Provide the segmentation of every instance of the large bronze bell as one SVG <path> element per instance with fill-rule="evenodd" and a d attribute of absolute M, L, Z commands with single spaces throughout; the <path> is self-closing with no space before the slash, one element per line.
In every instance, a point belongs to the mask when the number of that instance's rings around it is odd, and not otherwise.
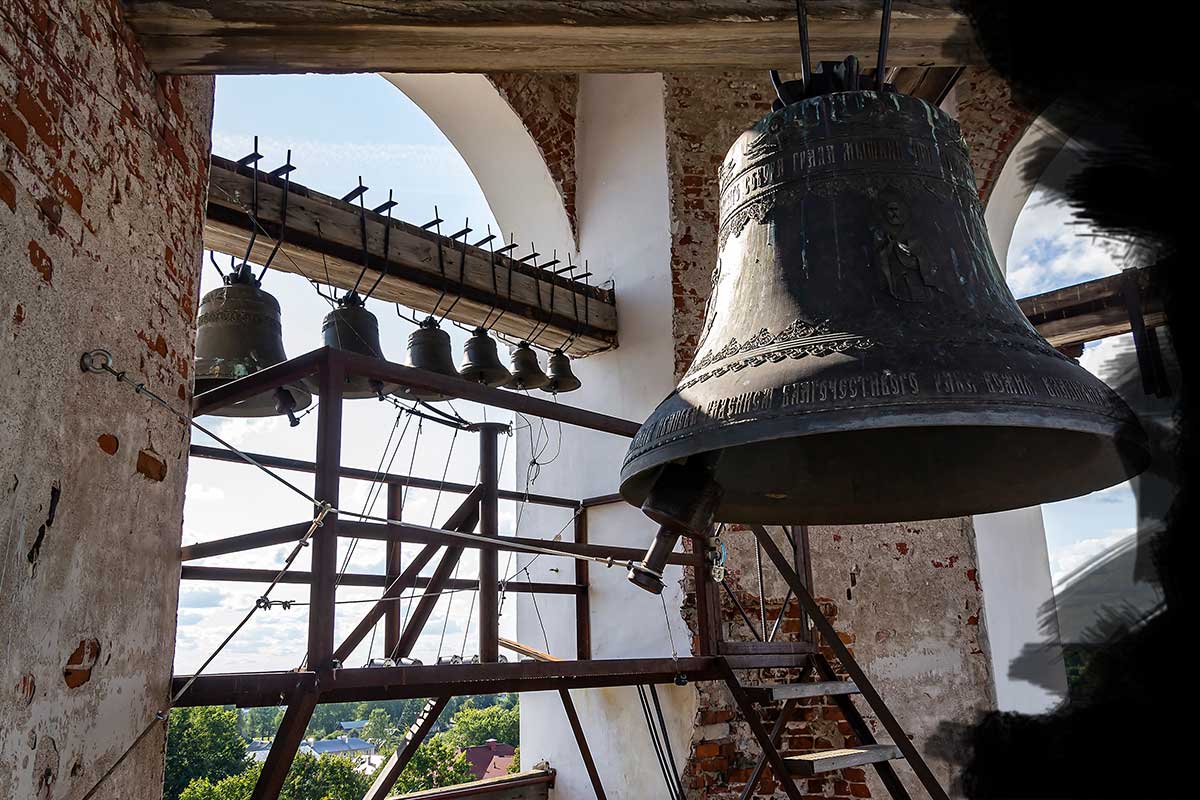
<path fill-rule="evenodd" d="M 574 391 L 580 388 L 581 382 L 578 377 L 573 374 L 570 360 L 561 349 L 554 349 L 548 360 L 548 381 L 542 389 L 547 392 L 555 394 Z"/>
<path fill-rule="evenodd" d="M 338 305 L 324 318 L 322 328 L 324 342 L 326 346 L 376 358 L 383 358 L 377 319 L 373 313 L 366 309 L 363 299 L 355 292 L 350 292 L 338 300 Z M 393 385 L 385 386 L 382 381 L 347 374 L 342 395 L 346 399 L 382 398 L 397 387 Z"/>
<path fill-rule="evenodd" d="M 1110 486 L 1140 472 L 1148 462 L 1145 435 L 1125 404 L 1108 387 L 1050 346 L 1027 321 L 1014 300 L 991 251 L 969 156 L 957 122 L 941 111 L 912 96 L 848 90 L 795 102 L 764 117 L 734 143 L 720 168 L 719 256 L 696 357 L 673 393 L 651 414 L 633 440 L 622 470 L 622 495 L 636 505 L 645 502 L 665 465 L 703 459 L 723 493 L 712 518 L 719 521 L 750 523 L 860 523 L 916 520 L 1005 510 L 1068 498 Z"/>
<path fill-rule="evenodd" d="M 282 337 L 280 305 L 274 297 L 262 289 L 247 268 L 226 275 L 224 285 L 207 293 L 201 300 L 196 334 L 194 394 L 199 394 L 286 360 Z M 312 401 L 311 393 L 298 382 L 248 398 L 214 412 L 217 416 L 238 417 L 261 417 L 286 414 L 308 407 Z"/>
<path fill-rule="evenodd" d="M 436 320 L 430 317 L 420 323 L 419 327 L 409 335 L 409 366 L 444 375 L 458 377 L 458 370 L 453 361 L 451 342 L 449 334 L 440 328 Z M 445 400 L 447 396 L 439 393 L 405 388 L 398 393 L 405 397 L 428 401 Z"/>
<path fill-rule="evenodd" d="M 500 361 L 495 340 L 490 337 L 485 328 L 476 328 L 466 343 L 464 350 L 464 359 L 458 371 L 459 375 L 467 380 L 494 388 L 504 385 L 511 377 L 511 373 Z"/>
<path fill-rule="evenodd" d="M 528 342 L 522 340 L 514 350 L 511 357 L 512 369 L 512 377 L 504 384 L 504 388 L 519 390 L 531 390 L 544 387 L 551 380 L 541 369 L 537 355 Z"/>

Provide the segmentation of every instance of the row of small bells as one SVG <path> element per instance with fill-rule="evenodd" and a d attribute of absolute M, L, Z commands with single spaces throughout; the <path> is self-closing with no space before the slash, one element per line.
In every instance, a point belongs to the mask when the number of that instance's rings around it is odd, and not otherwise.
<path fill-rule="evenodd" d="M 199 394 L 286 360 L 282 337 L 280 306 L 275 298 L 263 290 L 247 267 L 226 275 L 223 286 L 206 294 L 201 302 L 196 343 L 196 369 L 195 392 Z M 542 370 L 535 350 L 523 340 L 512 353 L 511 370 L 500 361 L 496 343 L 485 328 L 476 328 L 466 343 L 462 365 L 454 364 L 450 335 L 430 316 L 408 337 L 409 366 L 497 388 L 563 393 L 578 390 L 582 383 L 572 372 L 570 360 L 561 349 L 555 349 L 548 359 L 548 374 Z M 377 319 L 357 293 L 351 292 L 339 299 L 337 306 L 322 320 L 325 345 L 376 358 L 383 358 Z M 256 417 L 293 413 L 308 407 L 318 389 L 314 378 L 238 402 L 218 412 L 221 416 Z M 357 376 L 347 376 L 342 396 L 348 399 L 383 397 L 387 395 L 430 402 L 450 399 L 445 394 L 405 388 Z"/>

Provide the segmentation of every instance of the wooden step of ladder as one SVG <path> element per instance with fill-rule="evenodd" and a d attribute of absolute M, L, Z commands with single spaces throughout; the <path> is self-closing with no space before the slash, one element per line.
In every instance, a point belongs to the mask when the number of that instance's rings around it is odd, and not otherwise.
<path fill-rule="evenodd" d="M 829 750 L 794 756 L 785 757 L 790 773 L 797 776 L 809 777 L 822 773 L 845 768 L 875 764 L 901 758 L 902 754 L 899 748 L 892 744 L 873 744 L 856 747 Z"/>
<path fill-rule="evenodd" d="M 950 799 L 910 739 L 809 592 L 803 580 L 763 526 L 755 524 L 750 526 L 760 547 L 782 576 L 823 642 L 837 659 L 851 680 L 841 680 L 821 652 L 812 654 L 799 683 L 742 687 L 728 661 L 723 661 L 724 681 L 763 752 L 741 795 L 742 800 L 751 798 L 765 767 L 770 766 L 779 786 L 790 800 L 802 800 L 802 793 L 792 777 L 807 777 L 842 768 L 871 765 L 893 800 L 912 800 L 891 762 L 899 758 L 906 761 L 932 800 Z M 858 746 L 824 751 L 784 758 L 778 748 L 786 726 L 797 717 L 801 702 L 816 697 L 830 697 L 850 727 Z M 895 744 L 879 743 L 852 698 L 856 694 L 861 696 Z M 755 701 L 762 702 L 784 701 L 772 730 L 767 731 Z M 811 668 L 816 671 L 817 682 L 802 682 Z"/>
<path fill-rule="evenodd" d="M 764 702 L 844 695 L 859 694 L 857 686 L 852 681 L 823 681 L 772 685 L 750 685 L 743 687 L 759 702 Z"/>

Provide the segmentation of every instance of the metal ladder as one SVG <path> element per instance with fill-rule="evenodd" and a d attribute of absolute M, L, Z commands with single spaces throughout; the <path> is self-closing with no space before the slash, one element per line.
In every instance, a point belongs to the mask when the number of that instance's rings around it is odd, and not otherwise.
<path fill-rule="evenodd" d="M 890 795 L 898 800 L 911 800 L 891 762 L 901 758 L 907 761 L 932 800 L 949 800 L 948 795 L 808 591 L 804 583 L 764 527 L 755 524 L 751 528 L 763 549 L 790 587 L 821 638 L 837 658 L 852 680 L 840 680 L 823 654 L 813 653 L 801 679 L 812 669 L 820 681 L 758 686 L 743 686 L 727 663 L 724 667 L 724 679 L 740 711 L 764 751 L 740 797 L 745 800 L 751 797 L 765 767 L 769 765 L 778 783 L 790 800 L 802 800 L 802 795 L 793 778 L 814 776 L 837 769 L 869 765 L 873 767 Z M 779 752 L 778 743 L 789 721 L 794 719 L 800 699 L 821 696 L 832 697 L 859 742 L 858 746 L 785 757 Z M 893 740 L 891 744 L 877 742 L 851 697 L 860 694 Z M 778 700 L 784 703 L 778 719 L 768 732 L 756 703 Z"/>
<path fill-rule="evenodd" d="M 385 800 L 396 780 L 400 775 L 424 740 L 451 698 L 448 695 L 429 699 L 417 718 L 407 731 L 404 743 L 395 750 L 364 797 L 364 800 Z"/>

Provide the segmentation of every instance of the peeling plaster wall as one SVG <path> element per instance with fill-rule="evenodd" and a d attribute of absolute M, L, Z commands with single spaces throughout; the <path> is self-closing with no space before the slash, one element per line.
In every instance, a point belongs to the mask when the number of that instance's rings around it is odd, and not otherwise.
<path fill-rule="evenodd" d="M 182 412 L 188 404 L 214 83 L 208 78 L 158 78 L 147 69 L 116 0 L 14 0 L 0 8 L 0 409 L 0 761 L 0 798 L 78 798 L 128 745 L 165 702 L 172 663 L 182 510 L 188 438 L 184 424 L 111 378 L 81 373 L 78 358 L 87 349 L 107 347 L 119 369 L 127 370 Z M 162 781 L 163 733 L 160 727 L 142 742 L 99 793 L 100 798 L 156 798 Z"/>

